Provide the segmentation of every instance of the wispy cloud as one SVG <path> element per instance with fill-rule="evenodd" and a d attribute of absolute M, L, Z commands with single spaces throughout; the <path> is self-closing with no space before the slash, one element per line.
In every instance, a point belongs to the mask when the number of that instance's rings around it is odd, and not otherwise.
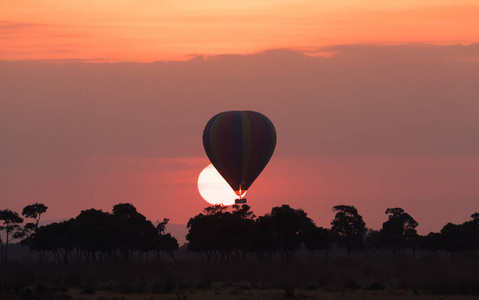
<path fill-rule="evenodd" d="M 31 23 L 25 23 L 6 21 L 0 21 L 0 30 L 12 30 L 25 29 L 42 27 L 49 26 L 45 24 Z"/>

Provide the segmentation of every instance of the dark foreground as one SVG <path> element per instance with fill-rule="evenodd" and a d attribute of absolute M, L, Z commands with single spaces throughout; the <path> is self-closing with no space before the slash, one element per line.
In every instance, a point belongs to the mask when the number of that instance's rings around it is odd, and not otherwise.
<path fill-rule="evenodd" d="M 10 261 L 7 265 L 0 268 L 0 299 L 276 299 L 280 298 L 301 299 L 479 299 L 479 259 L 476 253 L 451 258 L 428 255 L 416 258 L 409 255 L 402 256 L 377 254 L 373 256 L 353 258 L 335 258 L 329 259 L 318 256 L 311 260 L 305 257 L 287 261 L 277 258 L 265 263 L 247 261 L 206 262 L 178 259 L 177 261 L 111 262 L 100 264 L 70 264 L 65 266 L 51 262 L 35 262 L 25 258 L 20 261 Z"/>

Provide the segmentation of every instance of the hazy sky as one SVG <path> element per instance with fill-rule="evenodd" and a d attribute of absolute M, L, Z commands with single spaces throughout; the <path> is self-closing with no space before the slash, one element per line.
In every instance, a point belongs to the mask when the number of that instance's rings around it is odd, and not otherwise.
<path fill-rule="evenodd" d="M 201 141 L 204 125 L 216 113 L 227 110 L 256 110 L 268 116 L 276 126 L 278 141 L 276 151 L 267 167 L 250 189 L 247 202 L 256 214 L 261 215 L 284 203 L 304 209 L 318 225 L 329 227 L 333 217 L 332 206 L 342 204 L 354 205 L 370 227 L 378 229 L 387 218 L 384 212 L 389 207 L 402 207 L 419 222 L 418 232 L 438 231 L 447 222 L 462 223 L 479 210 L 479 60 L 478 5 L 471 1 L 346 1 L 334 5 L 328 1 L 105 1 L 47 1 L 5 0 L 0 4 L 0 207 L 20 211 L 26 205 L 39 201 L 50 207 L 45 219 L 73 218 L 83 209 L 94 208 L 111 211 L 113 204 L 131 202 L 152 221 L 170 218 L 170 223 L 185 223 L 208 205 L 198 194 L 196 183 L 199 173 L 208 163 Z"/>

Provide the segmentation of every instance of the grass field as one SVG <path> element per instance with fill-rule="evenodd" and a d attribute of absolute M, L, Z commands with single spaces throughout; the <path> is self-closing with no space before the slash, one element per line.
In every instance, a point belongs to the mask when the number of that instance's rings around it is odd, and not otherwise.
<path fill-rule="evenodd" d="M 338 299 L 351 300 L 372 300 L 376 299 L 395 300 L 411 299 L 424 300 L 450 300 L 457 299 L 459 300 L 478 299 L 478 296 L 458 295 L 417 295 L 405 292 L 392 294 L 385 292 L 355 291 L 341 292 L 329 292 L 310 290 L 300 290 L 296 291 L 292 294 L 288 294 L 283 290 L 252 290 L 244 291 L 233 288 L 225 288 L 209 291 L 191 291 L 183 290 L 176 293 L 158 295 L 152 294 L 131 294 L 127 295 L 108 292 L 101 292 L 90 295 L 83 294 L 78 290 L 72 290 L 69 294 L 73 299 L 88 300 L 96 300 L 100 299 L 107 300 L 131 300 L 135 299 L 144 300 L 178 300 L 183 299 L 194 300 L 223 299 L 227 300 L 266 299 L 307 299 L 334 300 Z"/>
<path fill-rule="evenodd" d="M 56 295 L 52 296 L 51 299 L 68 299 L 91 300 L 192 300 L 223 299 L 227 300 L 266 299 L 310 299 L 333 300 L 339 299 L 348 300 L 372 300 L 376 299 L 395 300 L 411 299 L 422 300 L 450 300 L 457 299 L 459 300 L 478 299 L 478 296 L 466 295 L 435 295 L 419 294 L 404 292 L 398 292 L 392 293 L 384 291 L 380 292 L 368 291 L 357 291 L 329 292 L 318 290 L 300 290 L 288 291 L 276 289 L 254 289 L 244 290 L 240 287 L 225 287 L 208 290 L 191 290 L 185 289 L 179 290 L 173 293 L 157 294 L 148 293 L 144 294 L 136 293 L 126 294 L 108 291 L 99 291 L 92 293 L 86 293 L 79 289 L 72 289 Z M 29 299 L 22 296 L 10 296 L 2 299 Z M 39 299 L 34 296 L 32 299 Z M 43 299 L 50 299 L 49 296 Z"/>
<path fill-rule="evenodd" d="M 25 258 L 20 261 L 12 261 L 0 268 L 0 299 L 180 299 L 419 299 L 479 299 L 479 258 L 476 252 L 451 259 L 429 255 L 414 257 L 410 255 L 399 256 L 386 254 L 366 255 L 350 259 L 339 257 L 328 259 L 319 255 L 311 260 L 304 257 L 285 262 L 278 258 L 266 263 L 248 260 L 215 262 L 207 262 L 179 259 L 175 261 L 111 262 L 100 264 L 72 263 L 65 266 L 54 262 L 35 262 Z"/>

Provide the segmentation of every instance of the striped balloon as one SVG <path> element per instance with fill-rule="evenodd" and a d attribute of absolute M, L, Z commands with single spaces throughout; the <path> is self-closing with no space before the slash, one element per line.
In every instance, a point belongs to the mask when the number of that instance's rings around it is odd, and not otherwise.
<path fill-rule="evenodd" d="M 214 166 L 240 198 L 247 191 L 250 186 L 263 170 L 269 161 L 274 151 L 276 143 L 276 132 L 272 123 L 267 117 L 260 113 L 252 111 L 227 111 L 215 115 L 207 124 L 204 130 L 203 137 L 203 144 L 207 155 Z"/>

